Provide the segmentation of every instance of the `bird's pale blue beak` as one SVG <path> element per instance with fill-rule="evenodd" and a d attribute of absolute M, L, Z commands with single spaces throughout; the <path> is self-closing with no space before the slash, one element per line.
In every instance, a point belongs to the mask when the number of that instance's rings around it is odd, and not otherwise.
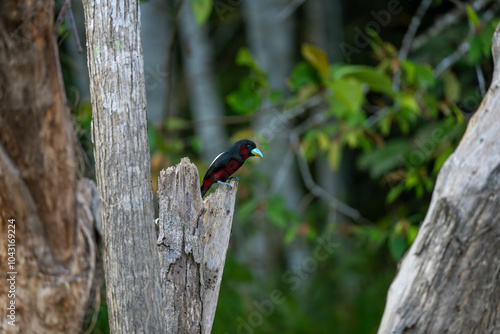
<path fill-rule="evenodd" d="M 253 155 L 263 157 L 263 155 L 259 149 L 255 148 L 250 152 L 253 154 Z"/>

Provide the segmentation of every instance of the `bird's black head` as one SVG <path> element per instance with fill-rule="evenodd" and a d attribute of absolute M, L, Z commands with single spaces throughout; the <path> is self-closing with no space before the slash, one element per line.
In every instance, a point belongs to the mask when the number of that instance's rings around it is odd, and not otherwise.
<path fill-rule="evenodd" d="M 229 148 L 228 152 L 229 152 L 236 155 L 240 155 L 243 160 L 245 160 L 250 157 L 252 156 L 256 156 L 263 157 L 263 155 L 260 150 L 256 149 L 256 145 L 253 141 L 245 139 L 244 140 L 240 140 L 236 142 Z"/>

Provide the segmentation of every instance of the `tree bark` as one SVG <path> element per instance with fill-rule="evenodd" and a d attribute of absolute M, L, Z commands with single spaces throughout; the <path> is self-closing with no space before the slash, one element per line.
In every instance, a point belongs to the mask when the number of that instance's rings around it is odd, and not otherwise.
<path fill-rule="evenodd" d="M 163 331 L 161 294 L 158 258 L 155 253 L 154 213 L 150 167 L 150 158 L 147 133 L 145 87 L 141 41 L 139 0 L 102 2 L 93 0 L 85 0 L 84 5 L 87 41 L 87 53 L 91 83 L 90 89 L 93 112 L 93 134 L 97 182 L 102 205 L 102 217 L 104 240 L 104 259 L 107 299 L 110 328 L 113 333 L 158 333 Z"/>
<path fill-rule="evenodd" d="M 35 1 L 15 1 L 7 0 L 0 3 L 0 113 L 0 245 L 0 261 L 3 272 L 13 272 L 7 276 L 14 279 L 15 298 L 9 292 L 12 287 L 6 279 L 0 280 L 0 333 L 73 333 L 81 331 L 90 291 L 94 279 L 95 253 L 95 243 L 93 235 L 92 184 L 85 181 L 77 182 L 76 138 L 73 131 L 60 70 L 58 50 L 53 29 L 54 17 L 54 4 L 53 0 Z M 15 302 L 15 327 L 8 323 L 13 313 L 5 307 Z M 15 236 L 15 247 L 7 252 L 8 234 Z M 14 225 L 9 223 L 8 219 L 15 219 Z M 11 257 L 16 259 L 8 264 Z"/>
<path fill-rule="evenodd" d="M 160 217 L 158 241 L 158 253 L 161 262 L 162 274 L 163 297 L 166 304 L 166 333 L 198 333 L 209 334 L 212 328 L 229 240 L 237 190 L 237 181 L 231 180 L 232 188 L 222 185 L 203 202 L 199 189 L 200 182 L 198 172 L 195 165 L 190 163 L 189 159 L 183 158 L 179 164 L 162 171 L 159 180 L 158 194 L 160 210 Z"/>
<path fill-rule="evenodd" d="M 446 162 L 439 173 L 429 210 L 414 243 L 402 261 L 399 271 L 389 290 L 387 304 L 378 333 L 496 333 L 500 331 L 500 249 L 497 244 L 500 237 L 500 136 L 498 130 L 500 111 L 500 24 L 493 37 L 492 49 L 495 66 L 494 76 L 490 88 L 478 110 L 469 123 L 468 128 L 459 146 Z"/>

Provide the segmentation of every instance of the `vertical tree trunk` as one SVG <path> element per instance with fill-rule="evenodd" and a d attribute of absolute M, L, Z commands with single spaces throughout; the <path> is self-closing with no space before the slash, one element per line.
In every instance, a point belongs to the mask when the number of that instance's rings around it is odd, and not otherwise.
<path fill-rule="evenodd" d="M 495 65 L 494 77 L 490 88 L 478 110 L 469 124 L 465 135 L 454 154 L 448 159 L 439 173 L 429 210 L 414 243 L 402 261 L 399 271 L 389 290 L 386 307 L 379 330 L 380 334 L 395 333 L 498 333 L 500 328 L 500 249 L 497 244 L 500 237 L 500 138 L 498 129 L 500 114 L 500 24 L 494 35 L 492 48 Z"/>
<path fill-rule="evenodd" d="M 84 4 L 87 40 L 87 53 L 91 83 L 91 96 L 93 111 L 93 133 L 96 167 L 96 174 L 100 197 L 102 201 L 102 217 L 104 240 L 104 260 L 109 318 L 111 331 L 115 333 L 158 333 L 164 331 L 158 257 L 155 253 L 154 217 L 149 150 L 147 132 L 145 88 L 141 41 L 139 0 L 106 2 L 87 0 Z"/>
<path fill-rule="evenodd" d="M 277 16 L 289 5 L 287 0 L 254 0 L 243 2 L 246 7 L 247 27 L 250 48 L 262 68 L 269 76 L 270 85 L 273 89 L 286 90 L 286 79 L 291 72 L 294 52 L 293 44 L 294 40 L 294 22 L 293 17 L 281 17 Z M 263 171 L 272 183 L 273 190 L 283 197 L 290 208 L 298 207 L 300 200 L 300 193 L 296 168 L 294 168 L 293 162 L 289 164 L 289 168 L 280 168 L 283 164 L 289 148 L 288 137 L 290 125 L 281 123 L 281 121 L 276 122 L 278 115 L 268 100 L 265 106 L 267 111 L 259 115 L 254 125 L 256 132 L 269 142 L 269 151 L 274 152 L 261 163 Z M 272 125 L 279 124 L 279 126 Z"/>
<path fill-rule="evenodd" d="M 200 26 L 195 20 L 190 1 L 184 1 L 181 8 L 178 21 L 181 40 L 183 59 L 183 69 L 187 80 L 187 86 L 189 93 L 189 101 L 193 119 L 195 122 L 195 131 L 203 145 L 202 155 L 206 163 L 211 162 L 219 153 L 224 151 L 227 147 L 227 135 L 225 127 L 218 121 L 224 114 L 224 107 L 221 98 L 218 93 L 217 86 L 212 67 L 214 50 L 207 32 L 206 26 Z"/>
<path fill-rule="evenodd" d="M 161 171 L 158 194 L 160 209 L 160 217 L 158 242 L 162 273 L 163 296 L 166 306 L 167 326 L 163 333 L 198 333 L 209 334 L 213 324 L 226 254 L 228 248 L 237 189 L 237 181 L 231 180 L 232 188 L 222 185 L 203 202 L 199 189 L 200 180 L 196 167 L 185 157 L 178 165 Z"/>
<path fill-rule="evenodd" d="M 0 332 L 49 333 L 72 333 L 81 331 L 94 274 L 95 248 L 92 232 L 92 186 L 85 182 L 77 183 L 76 177 L 75 138 L 68 109 L 60 70 L 57 46 L 53 29 L 54 17 L 54 4 L 53 0 L 35 1 L 17 1 L 8 0 L 0 2 L 0 141 L 0 245 L 1 272 L 13 272 L 7 277 L 12 278 L 13 286 L 4 278 L 0 282 Z M 7 249 L 8 234 L 15 237 L 14 247 Z M 15 306 L 14 310 L 5 308 L 13 302 Z M 16 259 L 7 265 L 9 257 Z M 14 288 L 15 294 L 6 293 Z M 9 224 L 8 219 L 13 219 L 14 224 Z"/>

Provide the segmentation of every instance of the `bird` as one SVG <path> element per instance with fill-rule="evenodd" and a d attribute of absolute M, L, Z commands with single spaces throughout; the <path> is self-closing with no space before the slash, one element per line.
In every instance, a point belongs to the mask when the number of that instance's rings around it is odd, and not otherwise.
<path fill-rule="evenodd" d="M 200 190 L 202 198 L 214 183 L 226 184 L 227 186 L 232 187 L 229 182 L 223 182 L 232 178 L 231 175 L 237 171 L 249 157 L 256 156 L 263 157 L 262 152 L 256 148 L 256 144 L 252 141 L 247 139 L 243 139 L 236 142 L 227 150 L 216 157 L 209 167 L 203 179 Z"/>

